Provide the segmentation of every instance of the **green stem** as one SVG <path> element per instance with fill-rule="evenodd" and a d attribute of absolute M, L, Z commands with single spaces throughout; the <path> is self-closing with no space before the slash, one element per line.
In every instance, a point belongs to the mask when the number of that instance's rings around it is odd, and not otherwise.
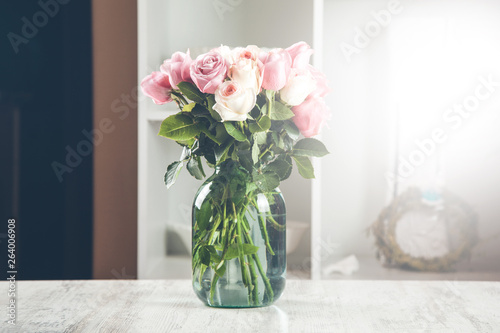
<path fill-rule="evenodd" d="M 214 276 L 211 284 L 210 293 L 210 300 L 213 305 L 213 299 L 215 292 L 215 287 L 219 278 L 219 277 L 214 271 Z"/>
<path fill-rule="evenodd" d="M 252 298 L 253 305 L 257 305 L 259 304 L 258 295 L 258 278 L 253 261 L 253 259 L 250 254 L 249 256 L 248 254 L 247 258 L 249 265 L 250 273 L 253 285 L 252 296 L 251 294 Z"/>
<path fill-rule="evenodd" d="M 261 215 L 259 213 L 259 224 L 261 232 L 265 240 L 266 247 L 270 254 L 275 255 L 275 254 L 270 244 L 270 242 L 266 226 L 265 218 Z"/>
<path fill-rule="evenodd" d="M 259 156 L 259 160 L 262 159 L 265 154 L 270 151 L 274 144 L 273 142 L 272 144 L 268 145 L 270 146 L 266 148 Z"/>
<path fill-rule="evenodd" d="M 253 254 L 252 256 L 257 265 L 258 270 L 261 275 L 266 287 L 266 291 L 268 295 L 270 302 L 272 302 L 274 297 L 274 293 L 268 277 L 267 276 L 260 262 L 260 260 L 257 254 Z"/>
<path fill-rule="evenodd" d="M 257 254 L 253 254 L 252 257 L 257 266 L 259 272 L 264 282 L 266 291 L 270 300 L 271 301 L 272 301 L 274 297 L 274 293 L 268 277 L 267 277 L 266 273 L 263 268 L 259 258 Z M 250 235 L 249 229 L 244 226 L 246 238 L 249 244 L 254 245 L 254 244 Z"/>
<path fill-rule="evenodd" d="M 214 241 L 214 235 L 217 229 L 220 224 L 221 220 L 219 216 L 216 217 L 216 222 L 215 222 L 211 232 L 208 240 L 209 244 L 209 245 L 213 245 Z"/>
<path fill-rule="evenodd" d="M 275 220 L 272 216 L 273 215 L 269 215 L 267 218 L 269 222 L 271 222 L 275 228 L 276 229 L 279 231 L 281 231 L 285 230 L 286 226 L 285 225 L 281 225 L 277 222 Z"/>
<path fill-rule="evenodd" d="M 244 257 L 243 242 L 243 234 L 241 230 L 242 219 L 237 219 L 235 215 L 236 222 L 235 220 L 236 226 L 236 238 L 240 263 L 243 282 L 245 286 L 249 287 L 249 294 L 251 291 L 250 287 L 251 289 L 252 284 L 250 280 L 250 278 L 247 263 Z M 236 216 L 236 211 L 234 203 L 233 204 L 233 209 Z"/>
<path fill-rule="evenodd" d="M 224 208 L 222 212 L 223 217 L 222 222 L 223 222 L 223 226 L 221 234 L 221 241 L 224 249 L 222 255 L 222 257 L 221 261 L 225 260 L 226 253 L 229 246 L 229 234 L 227 231 L 228 221 L 226 218 L 226 204 L 224 204 Z M 214 276 L 213 276 L 211 285 L 210 292 L 211 301 L 213 302 L 213 295 L 215 291 L 215 287 L 219 277 L 214 270 Z M 213 236 L 214 233 L 221 221 L 220 216 L 221 212 L 219 211 L 216 218 L 218 222 L 217 226 L 213 228 L 209 242 Z M 201 275 L 200 277 L 200 284 L 201 282 Z"/>
<path fill-rule="evenodd" d="M 270 254 L 275 255 L 275 254 L 270 244 L 270 242 L 266 226 L 266 222 L 265 219 L 259 211 L 258 208 L 257 204 L 255 200 L 253 200 L 253 204 L 257 210 L 258 218 L 259 225 L 263 239 L 264 239 L 266 247 Z"/>

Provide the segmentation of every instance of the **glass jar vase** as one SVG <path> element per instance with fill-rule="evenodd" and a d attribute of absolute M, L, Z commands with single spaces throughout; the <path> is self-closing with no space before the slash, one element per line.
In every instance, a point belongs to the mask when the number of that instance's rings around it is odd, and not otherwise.
<path fill-rule="evenodd" d="M 192 254 L 193 288 L 199 299 L 207 305 L 215 307 L 258 307 L 270 305 L 280 297 L 285 287 L 286 275 L 286 212 L 284 199 L 279 189 L 267 192 L 261 191 L 248 174 L 238 163 L 233 162 L 217 168 L 214 174 L 205 181 L 198 191 L 194 200 L 192 214 L 193 231 Z"/>

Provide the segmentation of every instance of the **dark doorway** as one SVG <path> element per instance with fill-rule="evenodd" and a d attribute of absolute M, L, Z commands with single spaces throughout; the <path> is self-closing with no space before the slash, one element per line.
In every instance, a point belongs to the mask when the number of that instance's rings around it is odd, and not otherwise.
<path fill-rule="evenodd" d="M 83 132 L 92 130 L 92 61 L 91 0 L 24 0 L 20 1 L 3 1 L 0 12 L 0 179 L 0 257 L 2 272 L 6 272 L 7 254 L 7 219 L 15 219 L 17 279 L 85 279 L 92 277 L 92 156 L 93 146 L 80 143 L 86 139 Z"/>

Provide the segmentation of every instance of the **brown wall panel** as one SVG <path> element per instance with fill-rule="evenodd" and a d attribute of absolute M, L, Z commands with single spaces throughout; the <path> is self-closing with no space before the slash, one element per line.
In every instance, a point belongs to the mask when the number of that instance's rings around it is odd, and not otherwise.
<path fill-rule="evenodd" d="M 98 279 L 115 278 L 136 278 L 137 272 L 137 98 L 137 0 L 93 0 L 93 22 L 94 126 L 95 149 L 94 154 L 94 214 L 93 277 Z"/>

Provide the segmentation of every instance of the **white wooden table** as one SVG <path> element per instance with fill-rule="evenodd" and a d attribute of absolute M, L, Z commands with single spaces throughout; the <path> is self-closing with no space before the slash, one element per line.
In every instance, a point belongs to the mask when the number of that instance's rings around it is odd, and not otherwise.
<path fill-rule="evenodd" d="M 257 332 L 489 332 L 500 332 L 500 282 L 396 281 L 329 281 L 289 280 L 284 295 L 272 306 L 264 308 L 244 309 L 218 309 L 204 306 L 192 292 L 189 280 L 91 280 L 87 281 L 17 281 L 17 325 L 12 327 L 6 323 L 6 311 L 2 310 L 1 332 Z M 0 282 L 0 299 L 3 310 L 7 302 L 7 282 Z"/>

